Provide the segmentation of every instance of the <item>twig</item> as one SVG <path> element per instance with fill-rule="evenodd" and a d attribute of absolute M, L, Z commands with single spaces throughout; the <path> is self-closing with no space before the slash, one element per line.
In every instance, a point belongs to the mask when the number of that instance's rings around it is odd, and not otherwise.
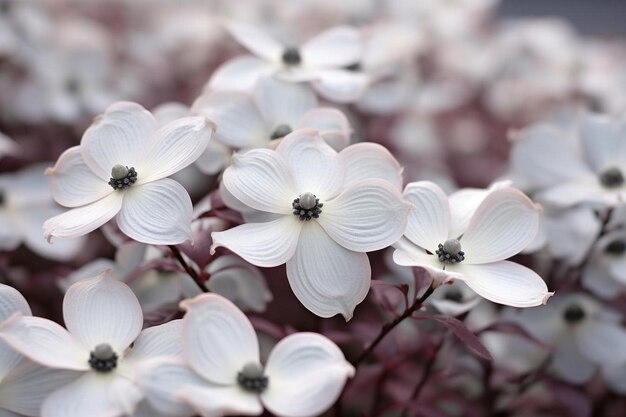
<path fill-rule="evenodd" d="M 168 245 L 169 249 L 180 264 L 187 273 L 194 281 L 202 291 L 206 293 L 210 292 L 206 286 L 204 282 L 200 277 L 198 273 L 186 262 L 178 248 L 174 245 Z"/>

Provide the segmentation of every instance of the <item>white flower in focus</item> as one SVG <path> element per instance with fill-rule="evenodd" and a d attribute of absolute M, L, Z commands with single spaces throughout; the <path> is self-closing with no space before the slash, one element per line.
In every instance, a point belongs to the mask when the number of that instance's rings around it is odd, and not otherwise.
<path fill-rule="evenodd" d="M 407 201 L 415 205 L 416 210 L 409 214 L 407 229 L 402 240 L 395 244 L 394 261 L 400 265 L 423 267 L 434 273 L 435 282 L 444 282 L 453 279 L 460 279 L 478 294 L 494 302 L 520 307 L 530 307 L 545 303 L 550 296 L 545 283 L 533 270 L 506 260 L 526 247 L 534 238 L 537 232 L 540 210 L 521 192 L 510 187 L 498 187 L 485 196 L 476 193 L 474 199 L 456 198 L 450 202 L 444 192 L 434 183 L 424 181 L 408 184 L 403 194 Z"/>
<path fill-rule="evenodd" d="M 54 245 L 48 245 L 41 233 L 41 226 L 46 219 L 59 214 L 63 212 L 63 208 L 57 205 L 52 198 L 44 173 L 47 164 L 36 164 L 15 173 L 0 174 L 0 250 L 7 251 L 16 249 L 22 242 L 35 253 L 43 257 L 60 261 L 66 261 L 75 257 L 84 244 L 85 238 L 61 239 Z"/>
<path fill-rule="evenodd" d="M 141 361 L 156 356 L 181 354 L 182 348 L 180 342 L 181 321 L 177 320 L 142 331 L 143 318 L 139 302 L 127 285 L 113 279 L 106 272 L 97 277 L 77 283 L 68 290 L 63 303 L 63 315 L 67 330 L 54 322 L 43 318 L 15 315 L 0 325 L 0 338 L 18 352 L 40 365 L 57 370 L 72 370 L 83 374 L 71 383 L 58 386 L 44 401 L 41 412 L 42 417 L 83 417 L 87 415 L 101 415 L 120 417 L 132 414 L 137 404 L 143 399 L 143 395 L 130 379 L 134 368 Z"/>
<path fill-rule="evenodd" d="M 286 136 L 275 150 L 257 149 L 233 156 L 233 164 L 224 171 L 223 183 L 228 192 L 243 205 L 257 211 L 257 222 L 244 224 L 225 231 L 212 233 L 213 242 L 212 251 L 221 246 L 228 248 L 253 265 L 270 268 L 287 263 L 287 274 L 292 291 L 304 306 L 319 316 L 327 318 L 341 313 L 348 321 L 352 316 L 354 308 L 365 298 L 370 286 L 371 269 L 366 252 L 382 249 L 397 241 L 405 230 L 406 216 L 412 205 L 403 202 L 399 190 L 401 169 L 393 157 L 380 145 L 365 143 L 349 146 L 339 153 L 330 147 L 314 129 L 300 129 Z"/>
<path fill-rule="evenodd" d="M 264 366 L 260 362 L 259 343 L 253 327 L 245 315 L 226 299 L 214 294 L 204 294 L 180 304 L 187 312 L 183 319 L 183 332 L 184 358 L 155 358 L 137 367 L 136 378 L 152 407 L 173 416 L 190 416 L 193 410 L 202 415 L 262 415 L 264 407 L 274 415 L 288 417 L 304 417 L 321 415 L 337 400 L 347 379 L 354 375 L 354 368 L 346 361 L 342 352 L 333 342 L 321 335 L 313 333 L 295 333 L 281 340 L 272 350 Z"/>
<path fill-rule="evenodd" d="M 247 149 L 267 147 L 272 140 L 279 139 L 295 130 L 303 128 L 314 128 L 319 130 L 321 136 L 335 149 L 339 151 L 348 145 L 352 131 L 348 120 L 342 112 L 334 108 L 318 107 L 318 101 L 312 91 L 304 85 L 284 82 L 271 77 L 261 77 L 256 85 L 253 94 L 233 91 L 211 91 L 199 97 L 192 106 L 193 112 L 206 116 L 219 126 L 214 138 L 232 149 Z"/>
<path fill-rule="evenodd" d="M 256 56 L 248 55 L 235 58 L 225 63 L 214 72 L 207 87 L 216 90 L 230 90 L 251 91 L 261 76 L 274 74 L 285 81 L 296 82 L 310 82 L 319 94 L 333 102 L 352 102 L 358 99 L 366 89 L 368 82 L 367 77 L 363 74 L 348 70 L 347 67 L 358 63 L 363 52 L 363 40 L 358 30 L 345 26 L 336 27 L 320 34 L 302 45 L 283 45 L 252 25 L 240 22 L 228 22 L 226 27 L 235 39 Z"/>
<path fill-rule="evenodd" d="M 68 149 L 59 158 L 55 166 L 49 170 L 52 193 L 57 202 L 72 209 L 44 222 L 44 235 L 49 240 L 53 237 L 72 237 L 84 235 L 99 227 L 117 215 L 117 224 L 124 233 L 133 239 L 146 244 L 179 244 L 191 238 L 192 203 L 189 196 L 182 186 L 168 177 L 194 162 L 206 149 L 214 127 L 205 117 L 182 118 L 157 129 L 156 119 L 140 105 L 128 102 L 118 102 L 107 109 L 84 134 L 80 145 Z"/>

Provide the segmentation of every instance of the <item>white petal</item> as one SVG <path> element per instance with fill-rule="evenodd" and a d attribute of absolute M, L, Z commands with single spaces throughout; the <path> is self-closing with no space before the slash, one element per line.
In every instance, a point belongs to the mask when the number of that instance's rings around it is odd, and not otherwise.
<path fill-rule="evenodd" d="M 214 175 L 218 173 L 228 165 L 230 161 L 231 152 L 230 148 L 216 140 L 212 140 L 209 144 L 207 148 L 196 161 L 195 164 L 202 173 L 209 175 Z"/>
<path fill-rule="evenodd" d="M 302 46 L 301 50 L 303 65 L 319 68 L 338 68 L 348 66 L 356 63 L 362 58 L 364 44 L 360 32 L 356 29 L 345 26 L 339 26 L 322 33 L 308 41 Z"/>
<path fill-rule="evenodd" d="M 623 285 L 612 277 L 604 266 L 593 263 L 592 261 L 582 272 L 581 281 L 582 286 L 601 298 L 612 299 L 618 297 L 623 290 Z"/>
<path fill-rule="evenodd" d="M 144 183 L 167 177 L 194 163 L 206 149 L 212 134 L 215 129 L 215 125 L 205 117 L 189 117 L 173 121 L 158 129 L 146 142 L 142 149 L 141 164 L 138 168 L 138 184 Z"/>
<path fill-rule="evenodd" d="M 593 363 L 601 365 L 610 365 L 617 366 L 626 362 L 626 331 L 619 325 L 596 320 L 584 324 L 584 328 L 579 329 L 576 336 L 576 343 L 582 354 Z"/>
<path fill-rule="evenodd" d="M 269 74 L 274 70 L 273 65 L 254 56 L 244 55 L 228 61 L 219 67 L 212 75 L 207 87 L 214 90 L 252 91 L 259 77 Z"/>
<path fill-rule="evenodd" d="M 199 97 L 192 106 L 192 110 L 207 117 L 218 126 L 214 138 L 233 149 L 266 147 L 270 140 L 271 130 L 263 118 L 251 94 L 234 91 L 213 91 Z"/>
<path fill-rule="evenodd" d="M 481 203 L 473 215 L 469 225 L 461 240 L 462 246 L 465 253 L 465 262 L 474 264 L 494 262 L 506 259 L 520 252 L 532 242 L 538 231 L 540 210 L 528 197 L 518 190 L 508 187 L 492 191 Z"/>
<path fill-rule="evenodd" d="M 246 392 L 236 386 L 227 386 L 211 385 L 207 383 L 203 385 L 196 385 L 188 386 L 176 394 L 177 397 L 189 404 L 199 413 L 204 417 L 219 417 L 225 415 L 259 415 L 263 413 L 263 408 L 258 395 Z"/>
<path fill-rule="evenodd" d="M 459 238 L 467 229 L 471 220 L 472 216 L 480 204 L 489 193 L 489 189 L 474 189 L 466 188 L 455 191 L 447 197 L 450 209 L 451 222 L 450 226 L 449 237 Z"/>
<path fill-rule="evenodd" d="M 536 193 L 537 200 L 549 206 L 554 206 L 558 208 L 567 208 L 582 203 L 586 203 L 600 205 L 604 206 L 621 204 L 622 198 L 619 193 L 608 191 L 600 184 L 596 176 L 590 175 L 587 177 L 565 182 L 545 190 L 545 191 Z"/>
<path fill-rule="evenodd" d="M 302 229 L 297 249 L 293 258 L 287 262 L 287 274 L 292 290 L 301 303 L 312 312 L 321 317 L 331 317 L 337 314 L 342 314 L 347 321 L 351 318 L 355 307 L 364 300 L 369 290 L 371 274 L 370 264 L 366 254 L 350 251 L 335 242 L 316 222 L 312 221 L 305 224 Z"/>
<path fill-rule="evenodd" d="M 15 249 L 21 244 L 22 236 L 18 226 L 8 211 L 4 210 L 0 210 L 0 250 L 7 251 L 11 251 Z"/>
<path fill-rule="evenodd" d="M 234 154 L 232 165 L 225 170 L 223 176 L 223 182 L 228 191 L 237 199 L 249 207 L 263 211 L 281 214 L 292 214 L 292 200 L 298 196 L 293 178 L 293 173 L 283 157 L 276 152 L 266 149 L 255 149 L 242 154 Z"/>
<path fill-rule="evenodd" d="M 153 182 L 131 187 L 126 191 L 123 205 L 117 219 L 118 227 L 128 236 L 135 240 L 143 243 L 161 245 L 172 245 L 179 244 L 191 239 L 192 203 L 187 191 L 176 181 L 166 178 Z"/>
<path fill-rule="evenodd" d="M 440 243 L 444 243 L 450 236 L 449 232 L 450 224 L 450 207 L 447 197 L 441 188 L 432 182 L 423 181 L 408 184 L 405 189 L 403 195 L 406 201 L 414 205 L 415 209 L 409 213 L 407 226 L 405 236 L 420 247 L 434 253 Z"/>
<path fill-rule="evenodd" d="M 134 342 L 132 349 L 124 358 L 124 362 L 135 362 L 160 356 L 182 356 L 183 349 L 181 337 L 182 337 L 182 319 L 177 319 L 160 325 L 151 327 L 142 331 Z"/>
<path fill-rule="evenodd" d="M 567 337 L 559 341 L 552 358 L 552 366 L 560 377 L 571 383 L 580 384 L 587 382 L 592 377 L 595 372 L 596 368 L 589 360 L 582 356 L 573 337 Z"/>
<path fill-rule="evenodd" d="M 230 33 L 237 41 L 251 52 L 264 59 L 270 61 L 276 61 L 280 59 L 284 48 L 281 44 L 261 30 L 254 26 L 240 21 L 228 21 L 225 25 L 227 29 Z"/>
<path fill-rule="evenodd" d="M 19 291 L 12 287 L 4 284 L 0 284 L 0 322 L 5 320 L 18 311 L 23 315 L 28 316 L 33 315 L 27 301 Z"/>
<path fill-rule="evenodd" d="M 82 236 L 87 234 L 103 225 L 117 214 L 120 210 L 122 205 L 123 193 L 115 192 L 102 199 L 88 205 L 72 209 L 49 219 L 44 222 L 43 227 L 44 237 L 50 242 L 52 237 L 71 238 Z"/>
<path fill-rule="evenodd" d="M 412 207 L 403 200 L 400 192 L 388 182 L 376 179 L 362 181 L 344 190 L 340 195 L 324 204 L 318 222 L 330 236 L 335 241 L 349 250 L 360 252 L 368 252 L 382 249 L 398 241 L 405 231 L 407 224 L 407 216 Z"/>
<path fill-rule="evenodd" d="M 344 170 L 340 162 L 337 152 L 328 145 L 321 137 L 318 132 L 312 129 L 301 129 L 291 133 L 282 139 L 276 150 L 287 162 L 294 176 L 298 193 L 292 197 L 292 199 L 305 192 L 311 192 L 323 202 L 337 194 L 343 184 Z"/>
<path fill-rule="evenodd" d="M 89 353 L 68 331 L 56 323 L 49 320 L 37 317 L 28 317 L 16 315 L 0 324 L 0 337 L 14 349 L 30 359 L 47 367 L 83 371 L 89 369 L 88 359 Z"/>
<path fill-rule="evenodd" d="M 623 167 L 626 160 L 626 145 L 623 140 L 626 130 L 626 125 L 623 120 L 615 120 L 603 115 L 596 115 L 586 114 L 582 117 L 580 133 L 586 157 L 596 172 L 601 172 L 605 169 L 613 167 Z"/>
<path fill-rule="evenodd" d="M 385 147 L 375 143 L 365 142 L 349 146 L 340 152 L 339 156 L 346 169 L 344 188 L 362 180 L 379 178 L 388 182 L 400 191 L 402 188 L 402 168 L 397 161 Z"/>
<path fill-rule="evenodd" d="M 478 294 L 487 299 L 494 302 L 515 307 L 531 307 L 545 304 L 552 293 L 548 292 L 547 286 L 541 277 L 527 267 L 508 261 L 501 261 L 496 263 L 478 265 L 460 264 L 455 265 L 451 269 L 466 276 L 465 283 Z"/>
<path fill-rule="evenodd" d="M 288 82 L 278 80 L 272 77 L 264 77 L 259 80 L 255 89 L 255 102 L 262 113 L 272 132 L 277 127 L 282 124 L 288 125 L 293 129 L 295 124 L 302 115 L 317 106 L 317 100 L 314 93 L 308 85 Z"/>
<path fill-rule="evenodd" d="M 324 140 L 337 151 L 340 151 L 348 146 L 353 129 L 351 127 L 348 119 L 342 112 L 334 108 L 324 107 L 320 107 L 311 110 L 302 115 L 297 121 L 294 126 L 295 129 L 306 128 L 312 128 L 317 129 Z M 350 169 L 347 169 L 347 174 L 350 174 Z M 378 168 L 376 165 L 370 168 Z"/>
<path fill-rule="evenodd" d="M 128 380 L 113 373 L 109 374 L 99 374 L 95 372 L 89 372 L 75 381 L 57 390 L 47 397 L 43 404 L 41 413 L 41 417 L 84 417 L 89 415 L 118 417 L 132 414 L 136 406 L 143 397 L 139 390 Z"/>
<path fill-rule="evenodd" d="M 84 161 L 94 174 L 98 176 L 107 183 L 111 176 L 111 170 L 114 165 L 119 164 L 131 167 L 137 167 L 140 162 L 141 149 L 156 129 L 157 123 L 153 116 L 139 104 L 128 102 L 118 102 L 108 107 L 104 114 L 96 118 L 93 123 L 87 130 L 83 136 L 80 147 Z"/>
<path fill-rule="evenodd" d="M 261 399 L 266 408 L 275 415 L 295 417 L 304 417 L 321 415 L 331 407 L 339 397 L 348 378 L 354 376 L 355 369 L 346 361 L 342 352 L 332 341 L 321 335 L 313 333 L 295 333 L 281 340 L 270 353 L 265 370 L 269 383 L 267 390 L 261 394 Z M 294 397 L 299 400 L 293 402 Z"/>
<path fill-rule="evenodd" d="M 209 381 L 219 384 L 235 384 L 238 372 L 242 370 L 245 365 L 251 362 L 259 363 L 259 346 L 256 334 L 251 324 L 245 315 L 231 302 L 217 294 L 203 294 L 190 300 L 183 301 L 180 306 L 187 311 L 183 319 L 183 340 L 185 356 L 192 369 Z"/>
<path fill-rule="evenodd" d="M 345 70 L 321 70 L 316 72 L 312 84 L 316 91 L 323 97 L 333 102 L 342 103 L 351 103 L 357 101 L 365 92 L 369 84 L 369 80 L 367 76 L 361 73 Z"/>
<path fill-rule="evenodd" d="M 83 374 L 79 372 L 47 368 L 41 366 L 26 360 L 21 363 L 9 376 L 3 379 L 0 385 L 0 408 L 10 410 L 28 416 L 35 416 L 39 415 L 42 403 L 49 394 L 59 388 L 70 383 Z"/>
<path fill-rule="evenodd" d="M 63 305 L 64 321 L 69 332 L 81 342 L 88 351 L 92 351 L 96 346 L 102 343 L 110 344 L 120 358 L 127 348 L 137 337 L 143 326 L 143 314 L 137 298 L 128 286 L 110 276 L 110 271 L 106 271 L 94 278 L 80 281 L 69 288 L 64 298 Z"/>
<path fill-rule="evenodd" d="M 442 283 L 448 282 L 452 279 L 456 278 L 463 279 L 464 275 L 448 269 L 444 269 L 444 264 L 441 263 L 435 255 L 428 254 L 422 249 L 418 247 L 410 241 L 404 237 L 393 245 L 396 249 L 393 253 L 393 260 L 397 265 L 406 266 L 421 267 L 428 270 L 436 284 L 436 286 Z"/>
<path fill-rule="evenodd" d="M 105 181 L 93 173 L 85 163 L 79 145 L 68 149 L 62 153 L 54 166 L 46 171 L 46 175 L 50 175 L 50 186 L 51 192 L 55 200 L 60 204 L 67 207 L 75 207 L 91 203 L 113 192 L 113 188 Z"/>

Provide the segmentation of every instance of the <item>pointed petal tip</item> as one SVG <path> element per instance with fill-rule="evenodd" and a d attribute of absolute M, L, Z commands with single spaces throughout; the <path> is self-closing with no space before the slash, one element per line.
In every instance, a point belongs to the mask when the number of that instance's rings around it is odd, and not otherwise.
<path fill-rule="evenodd" d="M 44 171 L 44 175 L 49 176 L 53 175 L 55 172 L 54 167 L 49 167 Z"/>
<path fill-rule="evenodd" d="M 546 305 L 548 301 L 555 293 L 556 292 L 549 292 L 543 297 L 542 301 L 542 305 Z"/>

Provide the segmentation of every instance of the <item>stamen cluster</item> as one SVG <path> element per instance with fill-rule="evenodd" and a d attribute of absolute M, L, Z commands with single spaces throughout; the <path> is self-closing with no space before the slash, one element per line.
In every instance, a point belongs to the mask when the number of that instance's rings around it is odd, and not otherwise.
<path fill-rule="evenodd" d="M 465 259 L 464 254 L 465 254 L 462 250 L 454 251 L 446 250 L 449 249 L 445 246 L 448 244 L 448 240 L 443 244 L 439 243 L 438 248 L 435 252 L 438 257 L 439 261 L 442 262 L 452 264 L 461 262 Z"/>
<path fill-rule="evenodd" d="M 97 346 L 90 354 L 89 363 L 92 369 L 98 372 L 102 373 L 106 373 L 111 371 L 117 367 L 118 356 L 112 349 L 109 345 L 103 344 Z"/>
<path fill-rule="evenodd" d="M 137 173 L 134 167 L 129 168 L 127 166 L 128 172 L 124 177 L 118 179 L 111 177 L 108 183 L 113 189 L 117 190 L 124 189 L 129 187 L 137 181 Z"/>
<path fill-rule="evenodd" d="M 310 196 L 304 194 L 293 200 L 292 205 L 293 209 L 293 214 L 299 217 L 300 220 L 305 221 L 309 221 L 313 218 L 319 218 L 319 216 L 322 212 L 323 203 L 319 203 L 319 199 L 314 195 L 311 196 L 314 198 L 314 204 L 310 204 L 308 201 Z M 300 200 L 307 199 L 306 203 Z"/>

